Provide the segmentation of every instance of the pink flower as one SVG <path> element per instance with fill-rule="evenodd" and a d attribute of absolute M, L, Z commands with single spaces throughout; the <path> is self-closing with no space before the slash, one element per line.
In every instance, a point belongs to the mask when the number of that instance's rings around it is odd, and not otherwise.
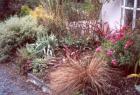
<path fill-rule="evenodd" d="M 113 44 L 117 44 L 115 43 L 125 38 L 127 28 L 128 27 L 124 26 L 119 29 L 121 30 L 115 30 L 106 35 L 106 37 L 104 37 L 113 43 Z"/>
<path fill-rule="evenodd" d="M 125 33 L 123 32 L 124 33 L 119 33 L 116 38 L 117 42 L 118 41 L 124 38 L 125 37 Z"/>
<path fill-rule="evenodd" d="M 117 63 L 117 60 L 116 59 L 112 59 L 111 63 L 114 65 L 118 64 Z"/>
<path fill-rule="evenodd" d="M 108 50 L 107 52 L 107 56 L 111 57 L 113 55 L 113 51 L 112 50 Z"/>
<path fill-rule="evenodd" d="M 124 48 L 126 49 L 133 45 L 134 43 L 134 41 L 132 40 L 128 40 L 125 45 Z"/>
<path fill-rule="evenodd" d="M 101 52 L 102 49 L 100 45 L 99 47 L 97 47 L 95 51 L 97 52 Z"/>
<path fill-rule="evenodd" d="M 113 38 L 110 39 L 111 43 L 116 44 L 117 41 Z"/>

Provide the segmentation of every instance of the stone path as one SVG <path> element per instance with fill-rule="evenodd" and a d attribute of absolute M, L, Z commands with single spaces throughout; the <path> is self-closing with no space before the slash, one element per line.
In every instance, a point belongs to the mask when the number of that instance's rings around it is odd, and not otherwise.
<path fill-rule="evenodd" d="M 17 70 L 11 65 L 13 64 L 0 64 L 0 95 L 47 95 L 43 93 L 42 93 L 40 89 L 30 83 L 27 83 L 24 77 L 19 75 L 15 70 Z"/>

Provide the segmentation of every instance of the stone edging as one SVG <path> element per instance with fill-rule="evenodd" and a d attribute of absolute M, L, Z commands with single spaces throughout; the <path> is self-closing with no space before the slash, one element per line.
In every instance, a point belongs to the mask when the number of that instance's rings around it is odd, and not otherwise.
<path fill-rule="evenodd" d="M 37 86 L 37 87 L 41 88 L 41 90 L 45 93 L 50 94 L 51 93 L 50 89 L 51 90 L 49 85 L 44 83 L 44 82 L 32 74 L 30 73 L 28 73 L 27 77 L 27 81 L 25 82 L 30 82 Z"/>

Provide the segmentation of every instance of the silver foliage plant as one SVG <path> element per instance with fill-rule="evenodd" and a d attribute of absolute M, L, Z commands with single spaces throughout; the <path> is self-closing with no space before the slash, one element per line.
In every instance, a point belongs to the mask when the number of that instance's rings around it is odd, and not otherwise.
<path fill-rule="evenodd" d="M 53 48 L 54 47 L 57 45 L 57 41 L 56 37 L 52 34 L 48 36 L 48 35 L 43 34 L 45 33 L 38 33 L 37 36 L 37 41 L 33 44 L 27 44 L 26 46 L 27 50 L 31 53 L 33 53 L 39 57 L 46 58 L 44 57 L 51 56 L 51 57 L 55 55 L 54 54 L 53 51 L 54 53 Z"/>
<path fill-rule="evenodd" d="M 6 56 L 4 55 L 9 55 L 13 49 L 17 49 L 16 48 L 29 42 L 29 40 L 34 40 L 36 36 L 37 32 L 39 32 L 44 31 L 44 27 L 43 26 L 38 24 L 37 20 L 33 19 L 31 16 L 27 16 L 23 17 L 22 17 L 15 16 L 11 17 L 3 22 L 0 23 L 0 58 Z"/>

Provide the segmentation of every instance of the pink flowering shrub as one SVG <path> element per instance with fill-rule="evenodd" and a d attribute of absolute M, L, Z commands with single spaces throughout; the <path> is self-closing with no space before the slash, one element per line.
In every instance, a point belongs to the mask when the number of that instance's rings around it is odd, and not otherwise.
<path fill-rule="evenodd" d="M 109 63 L 111 63 L 111 65 L 116 66 L 124 66 L 128 67 L 132 66 L 134 68 L 138 68 L 138 65 L 140 61 L 140 33 L 136 32 L 137 31 L 132 31 L 128 28 L 126 27 L 122 27 L 121 29 L 108 34 L 104 35 L 105 38 L 101 46 L 96 49 L 96 52 L 100 52 L 105 56 Z"/>
<path fill-rule="evenodd" d="M 129 64 L 133 61 L 131 60 L 133 53 L 132 55 L 131 48 L 133 46 L 134 42 L 131 38 L 130 40 L 129 34 L 130 34 L 127 29 L 128 28 L 124 27 L 122 28 L 118 31 L 114 32 L 109 39 L 106 39 L 112 43 L 112 48 L 111 46 L 112 51 L 114 51 L 111 57 L 110 55 L 109 58 L 110 59 L 112 64 L 114 65 L 118 64 L 119 65 Z"/>

